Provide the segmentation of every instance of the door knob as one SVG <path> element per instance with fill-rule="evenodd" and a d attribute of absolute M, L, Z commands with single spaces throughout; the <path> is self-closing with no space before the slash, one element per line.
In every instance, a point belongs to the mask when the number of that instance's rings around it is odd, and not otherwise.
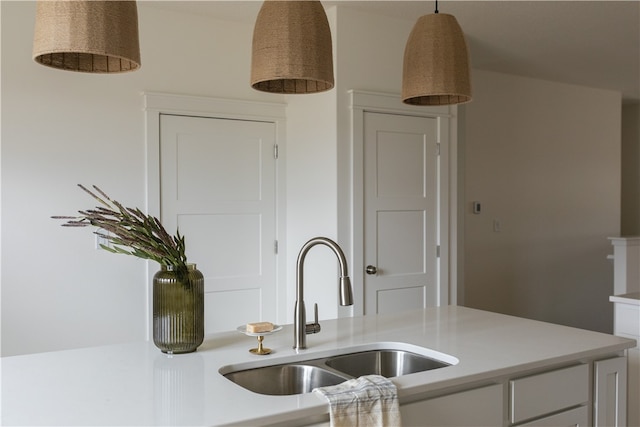
<path fill-rule="evenodd" d="M 377 269 L 376 267 L 372 265 L 368 265 L 365 270 L 367 274 L 372 275 L 378 274 L 377 273 Z"/>

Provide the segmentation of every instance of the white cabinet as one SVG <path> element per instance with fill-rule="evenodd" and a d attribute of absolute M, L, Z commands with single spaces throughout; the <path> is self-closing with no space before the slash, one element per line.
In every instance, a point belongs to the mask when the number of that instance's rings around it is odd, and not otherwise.
<path fill-rule="evenodd" d="M 408 426 L 502 426 L 507 427 L 556 426 L 626 426 L 626 399 L 627 357 L 615 357 L 599 360 L 582 361 L 570 366 L 533 372 L 524 376 L 513 375 L 494 378 L 494 384 L 461 391 L 406 404 L 400 406 L 403 425 Z"/>
<path fill-rule="evenodd" d="M 400 408 L 403 426 L 473 426 L 477 427 L 484 426 L 501 426 L 503 422 L 503 401 L 502 384 L 497 384 L 416 402 L 401 405 Z"/>
<path fill-rule="evenodd" d="M 587 406 L 589 401 L 589 364 L 581 364 L 570 367 L 510 380 L 509 385 L 510 394 L 509 421 L 515 425 L 552 414 L 582 406 Z"/>
<path fill-rule="evenodd" d="M 533 421 L 529 423 L 521 424 L 520 427 L 557 427 L 561 426 L 580 427 L 584 427 L 588 425 L 588 406 L 582 406 L 574 409 L 561 412 L 561 413 L 549 416 Z"/>
<path fill-rule="evenodd" d="M 627 424 L 630 426 L 640 426 L 640 399 L 640 348 L 634 348 L 627 351 L 628 382 L 627 397 L 627 402 L 629 402 L 627 406 Z"/>
<path fill-rule="evenodd" d="M 594 419 L 593 423 L 594 427 L 599 427 L 604 426 L 613 427 L 626 426 L 627 380 L 627 357 L 618 357 L 594 362 Z"/>
<path fill-rule="evenodd" d="M 631 237 L 613 237 L 609 238 L 613 246 L 614 254 L 613 253 L 614 267 L 614 295 L 626 294 L 633 292 L 640 292 L 640 236 L 635 236 Z"/>
<path fill-rule="evenodd" d="M 636 340 L 636 348 L 640 350 L 640 292 L 634 292 L 626 294 L 610 296 L 610 301 L 614 303 L 614 334 L 619 336 Z"/>
<path fill-rule="evenodd" d="M 625 294 L 611 296 L 610 299 L 614 304 L 614 334 L 622 337 L 636 340 L 636 347 L 627 350 L 628 360 L 628 393 L 627 397 L 629 402 L 636 402 L 640 401 L 640 374 L 639 370 L 640 364 L 640 292 L 633 292 Z M 630 426 L 640 426 L 640 405 L 634 404 L 628 405 L 627 421 Z M 606 418 L 602 411 L 596 407 L 595 410 L 599 412 L 599 416 Z M 600 425 L 606 424 L 596 424 L 600 421 L 596 419 L 593 424 Z M 612 381 L 610 376 L 608 382 Z M 607 422 L 611 422 L 611 417 Z"/>

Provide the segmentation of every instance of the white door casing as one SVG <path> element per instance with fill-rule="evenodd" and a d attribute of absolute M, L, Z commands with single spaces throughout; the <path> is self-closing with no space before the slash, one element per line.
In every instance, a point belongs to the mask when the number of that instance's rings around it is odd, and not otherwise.
<path fill-rule="evenodd" d="M 366 266 L 364 280 L 365 314 L 375 314 L 421 308 L 438 305 L 437 278 L 437 166 L 438 162 L 437 119 L 401 115 L 364 112 L 364 259 Z"/>
<path fill-rule="evenodd" d="M 457 194 L 457 106 L 413 106 L 402 104 L 399 95 L 349 90 L 352 129 L 350 174 L 353 185 L 349 198 L 351 210 L 347 225 L 343 228 L 348 233 L 349 253 L 355 302 L 352 314 L 359 315 L 365 314 L 365 269 L 369 262 L 365 260 L 365 231 L 364 227 L 365 197 L 365 114 L 374 113 L 425 118 L 436 120 L 436 141 L 439 146 L 439 152 L 437 172 L 437 196 L 435 242 L 440 248 L 439 257 L 435 258 L 436 268 L 435 305 L 457 304 L 458 261 L 457 248 L 458 235 L 457 218 L 458 201 Z"/>
<path fill-rule="evenodd" d="M 283 322 L 285 300 L 285 247 L 275 251 L 276 240 L 284 240 L 285 223 L 283 162 L 284 158 L 284 106 L 280 104 L 259 103 L 208 98 L 146 93 L 145 98 L 147 125 L 147 212 L 159 217 L 168 230 L 178 229 L 186 236 L 188 260 L 196 262 L 205 277 L 205 333 L 231 329 L 250 321 L 265 320 Z M 150 262 L 148 268 L 149 283 L 158 266 Z M 149 291 L 148 316 L 149 322 L 152 303 Z M 280 149 L 273 150 L 276 143 Z"/>

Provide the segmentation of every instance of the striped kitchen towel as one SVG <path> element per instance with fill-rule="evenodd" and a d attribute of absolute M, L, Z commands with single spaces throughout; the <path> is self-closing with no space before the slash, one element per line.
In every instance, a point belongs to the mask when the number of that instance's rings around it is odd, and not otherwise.
<path fill-rule="evenodd" d="M 330 421 L 332 427 L 351 427 L 355 426 L 362 427 L 397 427 L 401 426 L 401 420 L 396 387 L 389 379 L 378 375 L 367 375 L 332 386 L 320 387 L 313 390 L 315 393 L 323 395 L 330 403 Z"/>

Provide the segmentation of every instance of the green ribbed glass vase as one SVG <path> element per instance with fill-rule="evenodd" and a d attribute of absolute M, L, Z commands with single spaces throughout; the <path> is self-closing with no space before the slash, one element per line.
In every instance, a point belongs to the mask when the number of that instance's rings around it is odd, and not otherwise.
<path fill-rule="evenodd" d="M 178 270 L 162 265 L 160 270 L 153 277 L 153 336 L 154 344 L 164 353 L 173 354 L 193 352 L 203 342 L 204 334 L 204 277 L 194 264 L 187 264 L 187 270 Z"/>

